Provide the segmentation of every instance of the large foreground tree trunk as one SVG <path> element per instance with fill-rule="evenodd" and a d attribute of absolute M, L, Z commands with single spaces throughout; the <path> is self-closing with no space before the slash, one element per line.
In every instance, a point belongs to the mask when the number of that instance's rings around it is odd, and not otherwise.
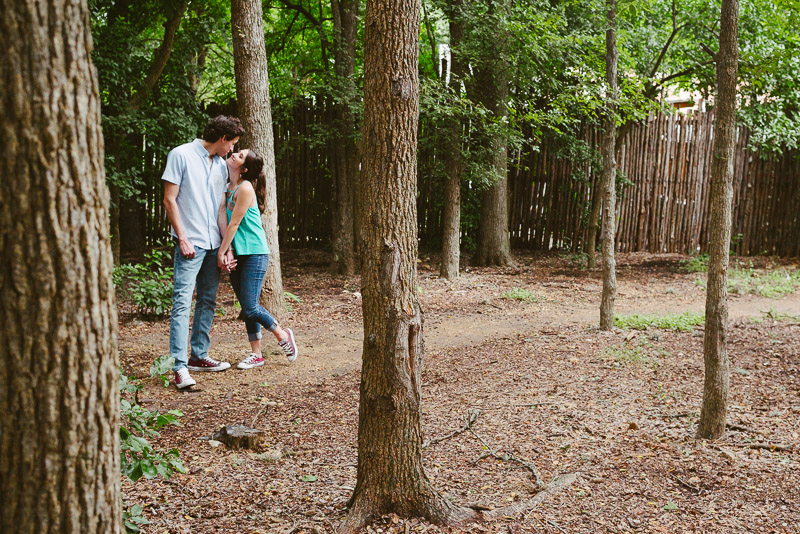
<path fill-rule="evenodd" d="M 264 172 L 266 176 L 266 209 L 262 216 L 262 222 L 265 228 L 270 254 L 269 263 L 260 302 L 279 320 L 285 318 L 287 311 L 283 290 L 278 235 L 278 217 L 274 142 L 269 91 L 268 65 L 266 56 L 263 23 L 262 4 L 260 0 L 231 0 L 231 16 L 237 99 L 240 116 L 245 132 L 240 141 L 241 147 L 255 150 L 264 160 Z"/>
<path fill-rule="evenodd" d="M 608 110 L 603 138 L 603 224 L 602 228 L 603 284 L 600 313 L 600 329 L 611 330 L 614 322 L 614 305 L 616 293 L 615 252 L 616 208 L 616 186 L 615 182 L 616 168 L 616 112 L 617 90 L 617 54 L 615 30 L 616 24 L 616 0 L 607 0 L 606 65 L 607 102 Z"/>
<path fill-rule="evenodd" d="M 717 93 L 711 176 L 711 211 L 709 241 L 709 259 L 704 344 L 705 374 L 703 400 L 698 430 L 698 437 L 712 439 L 720 437 L 725 433 L 727 404 L 729 385 L 729 363 L 727 353 L 727 326 L 728 318 L 727 295 L 727 276 L 731 230 L 734 152 L 736 125 L 736 85 L 738 65 L 738 0 L 723 0 L 722 5 L 720 33 L 720 47 L 716 57 Z"/>
<path fill-rule="evenodd" d="M 363 201 L 362 283 L 364 328 L 363 363 L 360 389 L 357 482 L 350 503 L 350 512 L 339 532 L 354 532 L 371 517 L 391 512 L 407 517 L 423 516 L 437 523 L 453 523 L 474 517 L 473 511 L 456 506 L 435 492 L 423 469 L 421 454 L 421 383 L 423 352 L 422 314 L 417 297 L 416 154 L 418 114 L 418 54 L 419 0 L 371 0 L 367 3 L 365 45 L 364 171 L 361 190 Z"/>
<path fill-rule="evenodd" d="M 444 155 L 445 161 L 445 193 L 443 215 L 443 232 L 440 277 L 453 280 L 459 276 L 460 250 L 460 222 L 461 202 L 460 195 L 462 166 L 461 147 L 462 123 L 460 118 L 451 116 L 444 125 L 445 147 Z M 463 71 L 463 62 L 460 57 L 461 52 L 460 47 L 464 32 L 464 26 L 459 12 L 462 0 L 451 0 L 447 10 L 449 24 L 451 63 L 450 67 L 451 77 L 451 90 L 460 95 Z"/>
<path fill-rule="evenodd" d="M 45 3 L 30 0 L 13 3 L 0 20 L 0 44 L 3 50 L 0 102 L 6 161 L 13 163 L 13 174 L 0 182 L 3 206 L 0 216 L 0 353 L 0 532 L 27 534 L 97 534 L 121 531 L 118 367 L 116 325 L 108 212 L 109 192 L 105 184 L 97 77 L 90 60 L 91 38 L 87 3 L 57 0 Z"/>
<path fill-rule="evenodd" d="M 355 253 L 354 190 L 358 182 L 358 153 L 355 140 L 356 122 L 352 107 L 356 97 L 356 90 L 354 78 L 355 68 L 355 46 L 360 0 L 331 0 L 334 28 L 333 50 L 334 54 L 336 86 L 342 91 L 334 107 L 334 127 L 336 134 L 333 146 L 333 170 L 336 193 L 332 237 L 333 262 L 332 271 L 349 276 L 355 274 Z"/>

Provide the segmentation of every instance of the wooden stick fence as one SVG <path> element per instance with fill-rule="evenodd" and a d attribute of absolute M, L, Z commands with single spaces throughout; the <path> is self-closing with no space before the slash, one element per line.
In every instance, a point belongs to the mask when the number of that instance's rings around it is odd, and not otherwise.
<path fill-rule="evenodd" d="M 633 126 L 625 137 L 618 159 L 621 173 L 630 183 L 618 195 L 617 249 L 624 252 L 639 251 L 688 253 L 705 250 L 709 213 L 709 199 L 713 133 L 713 113 L 687 115 L 657 115 Z M 535 150 L 527 150 L 512 156 L 509 167 L 509 228 L 513 247 L 541 250 L 580 250 L 587 235 L 592 192 L 599 184 L 600 171 L 587 162 L 574 162 L 557 155 L 558 147 L 545 141 Z M 329 242 L 334 190 L 328 163 L 328 143 L 322 134 L 328 121 L 326 110 L 298 104 L 289 115 L 276 121 L 275 136 L 280 241 L 282 247 L 323 247 Z M 772 254 L 789 257 L 800 256 L 800 159 L 795 152 L 763 158 L 747 150 L 748 130 L 739 128 L 735 153 L 732 232 L 734 250 L 741 255 Z M 436 133 L 430 124 L 420 120 L 420 133 L 435 141 L 419 145 L 418 206 L 419 237 L 423 246 L 440 243 L 441 234 L 443 166 L 437 153 Z M 163 210 L 160 174 L 165 159 L 146 152 L 144 156 L 149 175 L 144 192 L 148 244 L 168 235 L 169 225 Z M 600 133 L 587 129 L 580 136 L 590 146 L 597 147 Z M 478 193 L 466 183 L 461 200 Z"/>

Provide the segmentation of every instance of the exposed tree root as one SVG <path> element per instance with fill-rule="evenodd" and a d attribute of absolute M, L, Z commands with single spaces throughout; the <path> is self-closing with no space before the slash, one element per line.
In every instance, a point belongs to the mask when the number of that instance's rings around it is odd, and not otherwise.
<path fill-rule="evenodd" d="M 549 496 L 572 485 L 579 477 L 581 473 L 571 473 L 560 477 L 556 479 L 530 499 L 513 504 L 508 506 L 483 513 L 484 520 L 491 521 L 506 517 L 513 517 L 531 510 L 542 502 Z"/>
<path fill-rule="evenodd" d="M 414 506 L 409 510 L 393 510 L 391 506 L 384 506 L 366 497 L 362 493 L 351 500 L 351 506 L 348 514 L 336 530 L 336 534 L 355 534 L 370 520 L 386 513 L 395 512 L 402 516 L 422 516 L 433 523 L 444 526 L 456 526 L 471 522 L 480 521 L 483 517 L 474 510 L 464 507 L 455 504 L 437 494 L 431 495 L 426 499 L 422 499 L 424 503 L 416 506 L 417 510 L 413 510 Z"/>

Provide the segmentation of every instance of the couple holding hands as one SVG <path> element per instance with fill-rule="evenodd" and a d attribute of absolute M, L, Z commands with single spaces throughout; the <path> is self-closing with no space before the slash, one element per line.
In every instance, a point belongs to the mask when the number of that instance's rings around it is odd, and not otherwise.
<path fill-rule="evenodd" d="M 236 366 L 245 370 L 264 365 L 261 346 L 262 326 L 274 335 L 290 362 L 297 358 L 298 352 L 292 330 L 280 326 L 266 309 L 258 303 L 269 258 L 269 250 L 261 220 L 264 204 L 266 185 L 262 158 L 254 151 L 246 149 L 230 154 L 244 131 L 238 118 L 219 116 L 208 122 L 201 138 L 180 146 L 170 151 L 162 178 L 165 186 L 164 203 L 175 241 L 173 305 L 170 324 L 170 354 L 174 359 L 174 378 L 177 389 L 187 388 L 197 384 L 188 371 L 224 371 L 230 367 L 230 363 L 218 361 L 208 356 L 209 334 L 215 312 L 220 270 L 229 273 L 232 286 L 241 306 L 252 352 Z M 190 340 L 190 357 L 186 358 L 192 296 L 196 288 L 196 302 Z"/>

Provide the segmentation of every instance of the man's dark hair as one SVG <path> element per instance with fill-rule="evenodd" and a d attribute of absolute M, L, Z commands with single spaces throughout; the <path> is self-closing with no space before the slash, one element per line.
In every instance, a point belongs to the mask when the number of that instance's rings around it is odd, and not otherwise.
<path fill-rule="evenodd" d="M 223 115 L 219 115 L 210 120 L 206 126 L 203 133 L 203 140 L 213 143 L 217 141 L 224 136 L 227 140 L 231 140 L 244 134 L 244 130 L 238 118 Z"/>

